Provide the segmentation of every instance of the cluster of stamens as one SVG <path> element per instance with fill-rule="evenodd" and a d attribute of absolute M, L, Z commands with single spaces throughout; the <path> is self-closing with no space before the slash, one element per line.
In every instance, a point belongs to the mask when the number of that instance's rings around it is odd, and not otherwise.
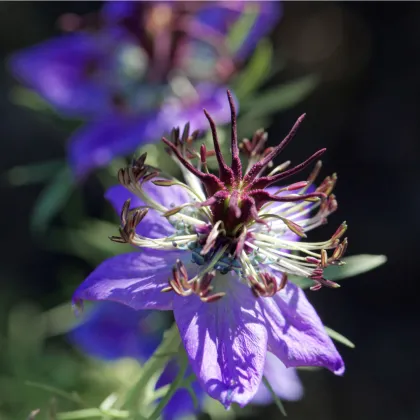
<path fill-rule="evenodd" d="M 250 276 L 248 278 L 249 282 L 251 285 L 251 289 L 256 297 L 272 297 L 286 286 L 287 282 L 287 275 L 283 273 L 281 275 L 281 279 L 279 283 L 277 282 L 277 278 L 273 275 L 267 272 L 262 272 L 259 279 L 254 278 L 256 277 Z"/>
<path fill-rule="evenodd" d="M 162 289 L 162 292 L 168 292 L 172 291 L 181 296 L 187 296 L 194 294 L 198 296 L 200 300 L 207 303 L 216 301 L 222 298 L 226 293 L 221 292 L 210 294 L 213 289 L 211 282 L 216 275 L 214 271 L 205 273 L 201 278 L 197 277 L 189 280 L 187 271 L 183 263 L 179 260 L 177 260 L 176 264 L 173 268 L 172 273 L 172 277 L 169 281 L 169 287 Z"/>
<path fill-rule="evenodd" d="M 136 234 L 136 228 L 146 215 L 148 212 L 148 208 L 140 208 L 130 209 L 131 200 L 129 198 L 124 204 L 120 215 L 121 223 L 119 230 L 121 236 L 111 236 L 110 239 L 118 243 L 131 243 L 133 239 Z"/>
<path fill-rule="evenodd" d="M 175 267 L 167 289 L 183 296 L 195 294 L 205 302 L 215 301 L 224 296 L 223 292 L 211 294 L 211 285 L 218 273 L 225 274 L 233 270 L 252 290 L 256 296 L 271 297 L 285 287 L 288 274 L 310 278 L 315 282 L 311 290 L 319 290 L 322 286 L 339 287 L 336 283 L 324 278 L 324 269 L 331 265 L 339 265 L 347 247 L 347 239 L 341 240 L 347 228 L 345 221 L 326 242 L 311 243 L 297 240 L 293 235 L 306 239 L 306 232 L 326 223 L 327 217 L 337 209 L 337 201 L 332 193 L 337 180 L 337 175 L 328 176 L 315 189 L 314 184 L 322 166 L 318 158 L 324 153 L 325 149 L 319 151 L 297 166 L 290 168 L 288 162 L 273 168 L 273 159 L 290 143 L 303 119 L 301 116 L 288 135 L 278 146 L 265 148 L 267 136 L 263 130 L 258 130 L 251 140 L 243 140 L 241 148 L 251 161 L 244 175 L 239 154 L 236 127 L 236 113 L 233 99 L 228 91 L 232 123 L 231 140 L 232 162 L 228 167 L 222 155 L 215 124 L 208 113 L 204 111 L 210 125 L 215 151 L 208 151 L 203 144 L 198 153 L 194 148 L 198 132 L 189 133 L 189 124 L 183 130 L 173 129 L 170 140 L 163 138 L 169 153 L 179 165 L 186 180 L 185 184 L 161 173 L 145 164 L 146 156 L 142 155 L 128 167 L 120 170 L 118 176 L 119 182 L 142 200 L 146 206 L 131 210 L 127 201 L 121 214 L 120 237 L 111 237 L 114 241 L 130 243 L 137 246 L 166 250 L 184 250 L 190 253 L 192 261 L 201 271 L 190 281 L 185 267 L 180 261 Z M 156 239 L 146 238 L 136 233 L 136 227 L 147 215 L 147 208 L 152 208 L 168 219 L 176 231 L 171 236 Z M 161 188 L 175 186 L 184 188 L 192 199 L 188 202 L 167 207 L 155 201 L 145 192 L 144 184 L 149 181 Z M 303 170 L 315 161 L 315 166 L 307 179 L 277 189 L 274 193 L 265 188 Z M 215 155 L 219 166 L 219 176 L 209 173 L 206 159 Z M 267 175 L 263 174 L 268 167 L 270 171 Z M 278 282 L 275 276 L 282 276 Z"/>

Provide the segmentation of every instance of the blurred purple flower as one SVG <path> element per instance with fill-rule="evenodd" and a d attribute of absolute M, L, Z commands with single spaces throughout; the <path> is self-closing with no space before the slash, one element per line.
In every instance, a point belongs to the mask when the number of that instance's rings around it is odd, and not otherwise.
<path fill-rule="evenodd" d="M 84 352 L 94 357 L 109 361 L 127 357 L 134 358 L 142 362 L 146 361 L 158 347 L 163 336 L 163 332 L 168 323 L 167 318 L 157 311 L 136 311 L 127 306 L 112 302 L 102 302 L 95 307 L 80 324 L 69 333 L 70 340 Z M 268 352 L 264 373 L 281 399 L 295 401 L 303 395 L 303 388 L 294 368 L 287 369 L 280 360 Z M 164 419 L 168 420 L 180 418 L 189 414 L 196 413 L 201 407 L 194 407 L 193 400 L 186 389 L 179 389 L 173 396 L 164 410 Z M 166 368 L 157 383 L 156 388 L 164 386 L 173 382 L 178 374 L 178 369 L 176 361 L 171 361 Z M 269 404 L 272 400 L 271 394 L 262 383 L 252 402 L 256 404 Z M 194 381 L 191 385 L 199 403 L 203 404 L 205 393 L 198 383 Z"/>
<path fill-rule="evenodd" d="M 170 130 L 175 122 L 180 125 L 190 120 L 194 129 L 203 129 L 206 121 L 201 112 L 204 107 L 214 114 L 219 123 L 225 122 L 223 95 L 226 83 L 252 51 L 259 39 L 270 31 L 281 14 L 280 2 L 139 2 L 105 2 L 101 12 L 83 18 L 73 15 L 64 15 L 60 24 L 68 33 L 17 53 L 10 60 L 12 71 L 22 82 L 36 91 L 65 115 L 84 119 L 89 123 L 74 133 L 69 143 L 69 161 L 77 176 L 82 176 L 95 167 L 106 165 L 112 158 L 134 152 L 139 145 L 156 140 L 161 134 Z M 251 27 L 235 47 L 229 46 L 227 34 L 234 23 L 246 15 L 255 16 Z"/>
<path fill-rule="evenodd" d="M 120 236 L 111 237 L 114 241 L 139 247 L 143 252 L 119 255 L 105 261 L 94 270 L 75 292 L 73 301 L 79 305 L 83 300 L 120 302 L 137 310 L 144 309 L 172 310 L 192 368 L 202 386 L 209 395 L 228 407 L 233 403 L 243 406 L 252 401 L 259 389 L 267 362 L 267 350 L 288 367 L 311 366 L 325 367 L 338 375 L 344 374 L 344 363 L 316 312 L 300 288 L 288 281 L 287 275 L 303 276 L 314 281 L 312 291 L 324 287 L 339 287 L 336 283 L 324 278 L 324 270 L 327 266 L 341 264 L 340 259 L 347 248 L 347 239 L 341 240 L 347 228 L 344 222 L 328 240 L 321 242 L 297 241 L 309 231 L 325 223 L 328 216 L 337 209 L 337 201 L 332 193 L 336 180 L 335 175 L 325 178 L 313 193 L 309 190 L 321 168 L 319 158 L 326 150 L 321 149 L 299 165 L 286 170 L 287 164 L 276 167 L 265 174 L 271 163 L 293 138 L 304 117 L 300 117 L 284 140 L 274 148 L 263 149 L 268 136 L 260 129 L 251 140 L 243 141 L 241 149 L 249 153 L 250 162 L 243 172 L 238 147 L 234 101 L 228 91 L 232 120 L 231 143 L 232 160 L 229 167 L 222 155 L 214 121 L 205 110 L 213 135 L 214 151 L 220 168 L 217 176 L 207 171 L 207 151 L 205 145 L 201 145 L 197 167 L 192 164 L 194 135 L 174 129 L 170 140 L 162 139 L 182 169 L 186 183 L 170 179 L 156 179 L 158 174 L 145 164 L 146 155 L 142 155 L 128 167 L 119 171 L 118 178 L 123 187 L 113 187 L 107 195 L 121 216 Z M 272 185 L 301 171 L 316 161 L 315 167 L 307 179 L 281 188 Z"/>

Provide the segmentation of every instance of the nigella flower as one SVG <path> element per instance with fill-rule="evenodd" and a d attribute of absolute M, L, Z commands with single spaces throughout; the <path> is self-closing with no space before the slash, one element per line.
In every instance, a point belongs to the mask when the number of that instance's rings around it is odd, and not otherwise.
<path fill-rule="evenodd" d="M 338 286 L 323 277 L 323 269 L 330 264 L 339 264 L 347 245 L 347 240 L 340 241 L 347 227 L 344 222 L 328 241 L 316 242 L 298 241 L 299 237 L 306 238 L 306 232 L 324 223 L 328 215 L 336 209 L 337 203 L 332 191 L 337 177 L 328 177 L 317 187 L 310 190 L 321 167 L 319 160 L 307 180 L 280 187 L 272 187 L 316 162 L 325 149 L 320 150 L 295 167 L 287 169 L 289 161 L 265 173 L 275 157 L 290 143 L 303 119 L 299 119 L 285 139 L 276 147 L 263 150 L 267 135 L 260 129 L 251 140 L 243 141 L 242 148 L 250 157 L 248 168 L 243 172 L 238 147 L 235 110 L 232 96 L 228 93 L 231 115 L 231 164 L 227 164 L 220 150 L 215 122 L 205 110 L 213 134 L 214 151 L 209 152 L 203 144 L 198 153 L 193 149 L 195 133 L 190 136 L 187 125 L 181 136 L 179 130 L 174 130 L 171 141 L 163 139 L 173 157 L 181 164 L 186 183 L 167 177 L 146 165 L 144 155 L 119 172 L 119 181 L 135 199 L 131 201 L 116 187 L 107 194 L 121 212 L 120 236 L 111 238 L 116 242 L 131 243 L 142 251 L 117 256 L 102 263 L 76 290 L 73 301 L 79 305 L 83 300 L 116 301 L 137 309 L 172 310 L 193 370 L 205 391 L 227 407 L 235 402 L 243 406 L 250 402 L 257 392 L 261 382 L 268 350 L 287 367 L 306 366 L 324 367 L 339 375 L 344 372 L 344 364 L 316 312 L 300 288 L 287 280 L 289 274 L 307 277 L 314 281 L 313 289 Z M 219 167 L 219 175 L 210 174 L 207 168 L 207 157 L 215 154 Z"/>
<path fill-rule="evenodd" d="M 162 339 L 164 328 L 167 324 L 166 318 L 158 315 L 163 312 L 153 311 L 136 311 L 127 306 L 112 302 L 104 302 L 96 306 L 80 324 L 69 333 L 70 340 L 85 353 L 107 361 L 112 361 L 127 357 L 136 359 L 143 362 L 152 356 Z M 282 400 L 297 400 L 303 395 L 303 389 L 296 372 L 293 368 L 287 369 L 280 360 L 268 352 L 264 371 L 275 391 Z M 197 412 L 204 401 L 204 391 L 195 380 L 191 385 L 199 403 L 200 407 L 195 407 L 192 399 L 186 389 L 179 389 L 174 395 L 164 409 L 163 416 L 165 420 L 180 418 Z M 172 383 L 176 378 L 178 371 L 176 361 L 171 361 L 156 384 L 157 388 Z M 255 404 L 269 404 L 272 400 L 271 395 L 263 383 L 251 402 Z"/>
<path fill-rule="evenodd" d="M 124 2 L 106 2 L 100 14 L 82 18 L 72 15 L 62 17 L 61 24 L 69 33 L 18 53 L 11 58 L 11 68 L 19 79 L 37 92 L 65 115 L 84 119 L 89 122 L 73 135 L 69 144 L 69 160 L 77 175 L 82 176 L 93 168 L 107 164 L 115 157 L 134 152 L 139 145 L 156 140 L 155 134 L 171 130 L 174 120 L 181 126 L 189 120 L 195 129 L 204 128 L 206 123 L 201 111 L 203 107 L 209 108 L 219 123 L 224 123 L 224 85 L 253 50 L 258 40 L 272 28 L 280 15 L 279 2 Z M 231 26 L 248 13 L 255 17 L 246 35 L 236 46 L 229 45 L 227 36 Z"/>

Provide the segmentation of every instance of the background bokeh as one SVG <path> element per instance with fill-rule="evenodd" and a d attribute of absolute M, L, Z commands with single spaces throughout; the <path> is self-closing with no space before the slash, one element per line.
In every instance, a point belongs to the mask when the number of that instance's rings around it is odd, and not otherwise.
<path fill-rule="evenodd" d="M 388 255 L 388 263 L 376 270 L 347 281 L 339 291 L 324 289 L 309 296 L 325 322 L 354 341 L 357 349 L 351 350 L 339 345 L 348 370 L 342 379 L 327 372 L 301 372 L 307 393 L 302 402 L 286 404 L 290 419 L 333 420 L 417 420 L 420 416 L 420 403 L 417 390 L 420 371 L 419 347 L 418 262 L 415 254 L 419 231 L 420 194 L 418 190 L 420 179 L 420 127 L 418 115 L 420 108 L 420 7 L 418 3 L 370 2 L 286 2 L 284 6 L 284 16 L 272 36 L 276 51 L 285 58 L 286 68 L 274 82 L 314 72 L 321 74 L 321 83 L 310 97 L 295 107 L 276 116 L 275 121 L 268 129 L 271 144 L 279 142 L 302 111 L 308 114 L 296 140 L 287 150 L 287 158 L 295 162 L 324 146 L 329 149 L 324 158 L 324 174 L 338 171 L 339 181 L 336 191 L 340 207 L 327 226 L 313 236 L 330 234 L 343 219 L 349 223 L 349 254 L 370 253 Z M 0 327 L 3 335 L 21 322 L 30 329 L 30 314 L 23 320 L 18 309 L 25 305 L 26 314 L 50 308 L 69 299 L 75 286 L 92 267 L 78 257 L 52 251 L 50 238 L 32 233 L 29 228 L 30 211 L 41 188 L 38 184 L 19 187 L 12 186 L 4 176 L 1 183 L 0 296 Z M 16 82 L 4 66 L 0 69 L 0 172 L 4 173 L 12 167 L 64 156 L 66 130 L 37 114 L 11 103 L 9 93 Z M 56 21 L 60 14 L 67 12 L 84 13 L 98 8 L 101 4 L 92 2 L 0 2 L 0 57 L 3 62 L 11 52 L 31 45 L 57 33 Z M 45 374 L 45 384 L 52 370 L 60 366 L 62 376 L 82 374 L 70 366 L 54 363 L 54 357 L 68 351 L 77 358 L 62 339 L 52 338 L 48 344 L 48 360 L 37 376 Z M 21 389 L 8 379 L 16 368 L 4 363 L 0 367 L 0 409 L 19 402 Z M 93 178 L 85 184 L 82 191 L 88 215 L 99 216 L 103 203 L 100 189 Z M 253 418 L 278 418 L 281 414 L 273 407 L 252 410 Z M 18 357 L 13 349 L 20 377 L 25 378 L 25 367 L 33 362 Z M 0 353 L 10 351 L 10 341 L 20 339 L 10 334 L 0 340 Z M 45 398 L 45 391 L 33 390 L 27 398 Z M 43 356 L 44 348 L 32 350 Z"/>

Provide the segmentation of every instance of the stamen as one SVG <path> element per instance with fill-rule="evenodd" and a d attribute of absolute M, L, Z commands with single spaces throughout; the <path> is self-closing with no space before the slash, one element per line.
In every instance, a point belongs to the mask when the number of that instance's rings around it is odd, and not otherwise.
<path fill-rule="evenodd" d="M 261 189 L 265 188 L 274 183 L 289 177 L 301 171 L 312 163 L 313 161 L 318 159 L 321 155 L 325 153 L 326 149 L 325 148 L 318 151 L 311 156 L 305 161 L 298 165 L 290 169 L 273 176 L 261 177 L 257 179 L 252 182 L 246 187 L 248 190 L 253 189 Z"/>
<path fill-rule="evenodd" d="M 295 136 L 299 127 L 305 118 L 305 113 L 298 118 L 298 119 L 287 136 L 286 136 L 284 140 L 267 155 L 261 160 L 253 166 L 245 176 L 243 180 L 244 184 L 246 185 L 252 182 L 260 172 L 264 168 L 268 165 L 268 163 L 274 159 L 281 151 L 285 149 L 285 148 Z"/>
<path fill-rule="evenodd" d="M 172 273 L 172 277 L 169 281 L 169 286 L 160 291 L 164 293 L 172 291 L 181 296 L 188 296 L 193 293 L 197 295 L 202 302 L 208 303 L 215 302 L 225 296 L 225 292 L 220 292 L 209 295 L 212 289 L 211 282 L 215 276 L 214 271 L 206 273 L 201 277 L 197 276 L 189 281 L 187 271 L 183 263 L 179 260 L 177 260 L 176 264 L 173 268 Z"/>
<path fill-rule="evenodd" d="M 275 276 L 267 272 L 262 272 L 259 276 L 260 281 L 256 278 L 252 276 L 248 276 L 248 279 L 251 285 L 251 289 L 256 297 L 272 297 L 286 286 L 287 282 L 287 275 L 282 272 L 281 277 L 279 284 Z"/>
<path fill-rule="evenodd" d="M 205 243 L 203 248 L 200 253 L 202 255 L 206 255 L 214 246 L 218 237 L 220 233 L 226 233 L 226 232 L 223 227 L 223 222 L 218 220 L 208 235 Z M 220 231 L 219 227 L 221 227 Z"/>
<path fill-rule="evenodd" d="M 176 233 L 165 238 L 153 239 L 144 237 L 136 233 L 136 227 L 146 215 L 147 208 L 130 209 L 130 200 L 124 204 L 121 214 L 120 237 L 111 237 L 115 241 L 161 250 L 185 250 L 191 253 L 192 262 L 203 268 L 193 279 L 188 279 L 188 272 L 179 260 L 174 268 L 172 277 L 163 292 L 173 291 L 182 296 L 195 294 L 204 302 L 215 302 L 224 296 L 225 292 L 211 293 L 213 288 L 211 284 L 217 272 L 223 274 L 233 271 L 250 287 L 256 296 L 271 297 L 285 287 L 288 273 L 312 279 L 315 283 L 310 289 L 317 290 L 324 286 L 336 288 L 337 284 L 323 277 L 324 269 L 330 265 L 342 265 L 341 259 L 347 249 L 347 239 L 340 241 L 347 228 L 345 221 L 328 240 L 321 242 L 300 242 L 285 239 L 289 231 L 305 239 L 305 232 L 325 223 L 329 215 L 337 209 L 337 202 L 332 192 L 338 179 L 335 174 L 324 179 L 314 192 L 308 192 L 309 185 L 313 184 L 320 171 L 322 163 L 317 159 L 326 151 L 322 148 L 303 162 L 289 169 L 289 161 L 278 166 L 266 176 L 261 175 L 272 161 L 291 141 L 304 117 L 300 117 L 284 140 L 275 148 L 263 149 L 268 135 L 262 130 L 258 130 L 250 140 L 245 140 L 241 146 L 249 155 L 250 167 L 243 179 L 237 139 L 236 112 L 232 95 L 228 92 L 231 115 L 231 134 L 232 168 L 227 165 L 222 155 L 215 122 L 208 113 L 204 111 L 210 125 L 215 151 L 208 151 L 203 143 L 198 153 L 192 147 L 198 133 L 189 134 L 189 123 L 184 128 L 181 136 L 179 127 L 172 130 L 171 141 L 162 138 L 183 172 L 186 184 L 173 179 L 155 179 L 159 172 L 145 164 L 146 154 L 133 161 L 131 166 L 120 170 L 118 176 L 121 183 L 145 202 L 147 206 L 157 211 L 175 227 Z M 187 190 L 194 201 L 168 208 L 154 201 L 144 190 L 144 184 L 150 181 L 157 187 L 179 186 Z M 304 169 L 314 161 L 318 161 L 307 180 L 280 187 L 273 195 L 264 189 L 273 183 L 286 178 Z M 215 154 L 219 165 L 219 177 L 209 173 L 206 158 Z M 283 273 L 279 283 L 273 274 L 260 270 L 262 265 Z M 190 162 L 197 158 L 197 168 Z M 294 251 L 301 253 L 295 256 Z"/>
<path fill-rule="evenodd" d="M 303 238 L 307 238 L 303 230 L 303 228 L 296 223 L 284 217 L 280 216 L 276 214 L 263 214 L 259 216 L 263 219 L 266 218 L 274 218 L 280 220 L 294 233 Z"/>
<path fill-rule="evenodd" d="M 242 178 L 242 166 L 241 161 L 239 155 L 238 143 L 237 134 L 237 128 L 236 111 L 234 102 L 230 91 L 228 89 L 227 94 L 230 108 L 231 112 L 231 142 L 232 164 L 232 169 L 236 182 L 239 183 Z"/>
<path fill-rule="evenodd" d="M 204 114 L 209 122 L 212 134 L 213 143 L 215 152 L 219 167 L 219 177 L 222 182 L 232 186 L 234 182 L 234 174 L 232 170 L 226 163 L 224 159 L 220 148 L 220 144 L 218 139 L 217 128 L 215 122 L 206 110 L 204 110 Z"/>
<path fill-rule="evenodd" d="M 198 170 L 185 159 L 178 150 L 175 145 L 174 145 L 165 138 L 163 136 L 162 140 L 174 153 L 187 170 L 188 170 L 198 178 L 202 181 L 206 188 L 208 194 L 211 195 L 219 190 L 224 188 L 223 184 L 217 177 L 212 174 L 204 173 Z"/>
<path fill-rule="evenodd" d="M 115 236 L 111 236 L 110 239 L 115 242 L 122 243 L 131 243 L 134 238 L 136 234 L 136 228 L 138 225 L 148 213 L 148 209 L 140 208 L 133 209 L 129 209 L 131 199 L 128 199 L 124 204 L 122 208 L 121 215 L 121 226 L 119 230 L 120 233 L 120 237 Z"/>

